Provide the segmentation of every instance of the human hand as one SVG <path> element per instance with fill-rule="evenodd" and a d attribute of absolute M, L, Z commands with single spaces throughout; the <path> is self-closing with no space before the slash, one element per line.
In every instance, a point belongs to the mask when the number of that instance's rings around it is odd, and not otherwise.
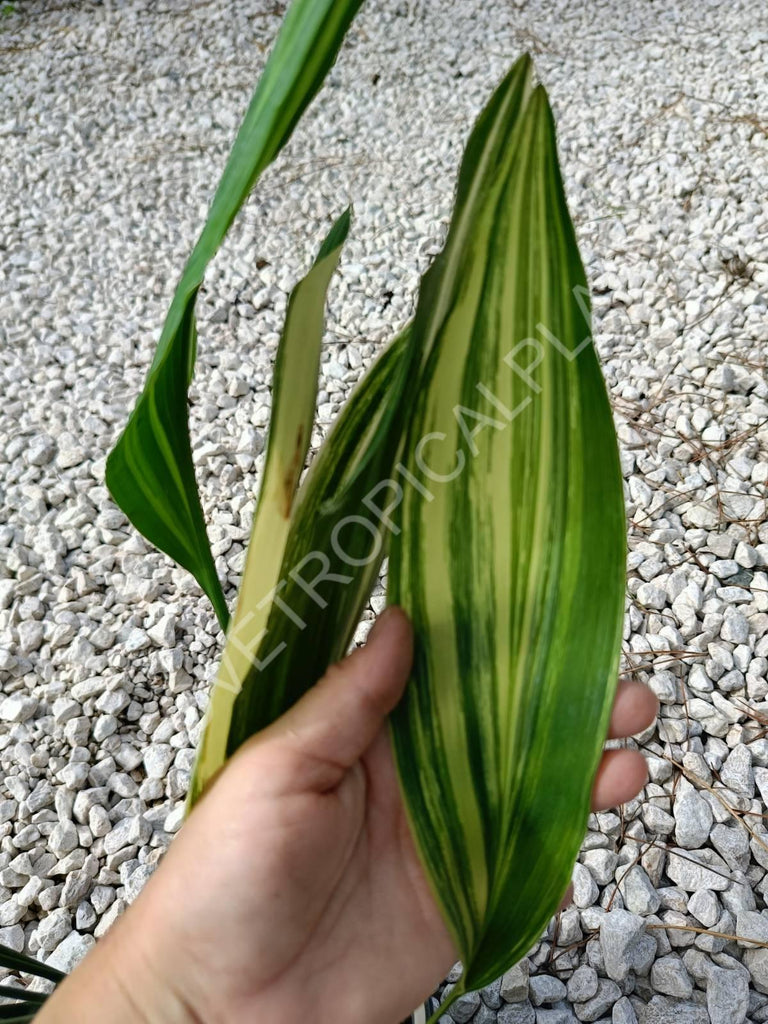
<path fill-rule="evenodd" d="M 89 1023 L 108 1019 L 114 1024 L 231 1024 L 242 1021 L 331 1024 L 396 1024 L 427 997 L 458 957 L 420 866 L 401 800 L 385 720 L 399 699 L 409 676 L 412 654 L 411 627 L 403 612 L 391 608 L 380 617 L 366 645 L 336 666 L 286 714 L 240 749 L 198 805 L 140 898 L 42 1009 L 38 1024 Z M 593 789 L 593 808 L 608 808 L 635 796 L 646 780 L 646 763 L 638 751 L 616 750 L 605 753 Z M 653 693 L 638 683 L 620 685 L 609 736 L 628 736 L 649 725 L 658 708 Z"/>

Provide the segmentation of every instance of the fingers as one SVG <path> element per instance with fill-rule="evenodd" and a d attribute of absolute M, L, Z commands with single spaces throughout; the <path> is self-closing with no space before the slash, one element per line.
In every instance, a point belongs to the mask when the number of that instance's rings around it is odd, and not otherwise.
<path fill-rule="evenodd" d="M 617 749 L 604 752 L 593 787 L 591 805 L 592 811 L 599 811 L 614 807 L 634 798 L 648 781 L 648 769 L 644 758 L 638 750 Z M 622 681 L 619 685 L 610 722 L 608 737 L 612 739 L 629 737 L 642 731 L 653 722 L 658 712 L 658 700 L 649 688 L 635 681 Z M 573 887 L 569 887 L 560 906 L 561 910 L 570 903 Z"/>
<path fill-rule="evenodd" d="M 321 680 L 292 708 L 259 736 L 260 743 L 278 741 L 288 747 L 304 767 L 295 775 L 294 786 L 320 791 L 336 787 L 347 771 L 369 748 L 388 714 L 400 699 L 409 676 L 413 653 L 412 628 L 406 614 L 400 608 L 390 607 L 385 610 L 374 625 L 366 645 L 329 669 Z"/>
<path fill-rule="evenodd" d="M 595 781 L 592 794 L 592 810 L 602 810 L 616 806 L 635 797 L 646 783 L 648 778 L 647 766 L 641 752 L 633 750 L 611 750 L 604 753 Z M 658 712 L 658 700 L 648 687 L 636 681 L 620 681 L 610 722 L 608 738 L 612 739 L 629 737 L 642 731 L 653 722 Z"/>
<path fill-rule="evenodd" d="M 640 752 L 635 750 L 611 750 L 604 753 L 594 784 L 592 794 L 592 811 L 598 811 L 614 807 L 635 797 L 647 782 L 648 778 L 647 766 L 644 758 Z"/>
<path fill-rule="evenodd" d="M 625 738 L 641 732 L 653 722 L 658 712 L 658 700 L 651 690 L 642 683 L 626 680 L 619 683 L 610 723 L 608 738 Z"/>

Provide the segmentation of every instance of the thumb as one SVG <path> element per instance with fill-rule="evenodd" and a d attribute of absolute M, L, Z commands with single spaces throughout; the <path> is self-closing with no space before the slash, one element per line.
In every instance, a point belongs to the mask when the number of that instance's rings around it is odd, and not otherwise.
<path fill-rule="evenodd" d="M 402 609 L 392 606 L 385 610 L 374 625 L 366 645 L 328 669 L 322 679 L 314 686 L 284 715 L 253 739 L 258 743 L 278 743 L 299 758 L 298 771 L 289 773 L 291 789 L 327 790 L 336 787 L 348 770 L 368 749 L 381 728 L 386 717 L 399 701 L 409 677 L 413 655 L 412 625 Z"/>

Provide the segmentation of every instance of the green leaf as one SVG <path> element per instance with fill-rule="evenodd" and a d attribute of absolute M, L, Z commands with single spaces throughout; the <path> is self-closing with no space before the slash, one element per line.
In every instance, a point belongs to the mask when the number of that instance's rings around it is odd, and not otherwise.
<path fill-rule="evenodd" d="M 7 985 L 0 984 L 0 997 L 10 999 L 20 1000 L 28 1003 L 40 1005 L 47 999 L 48 993 L 38 993 Z"/>
<path fill-rule="evenodd" d="M 205 225 L 176 289 L 144 388 L 125 429 L 107 461 L 106 480 L 114 499 L 141 533 L 193 574 L 212 602 L 223 629 L 227 627 L 228 611 L 209 545 L 194 473 L 187 413 L 187 391 L 193 372 L 196 350 L 195 300 L 206 268 L 258 177 L 289 139 L 298 120 L 319 89 L 363 0 L 295 0 L 286 14 L 283 25 L 246 114 L 216 192 Z"/>
<path fill-rule="evenodd" d="M 278 586 L 285 548 L 288 542 L 297 490 L 309 447 L 316 404 L 326 293 L 350 227 L 349 209 L 337 221 L 326 238 L 310 271 L 294 289 L 288 303 L 285 323 L 278 348 L 273 381 L 272 410 L 264 469 L 235 616 L 231 622 L 225 654 L 212 694 L 204 740 L 199 751 L 195 776 L 201 787 L 224 762 L 232 704 L 257 653 L 268 623 L 274 587 Z"/>
<path fill-rule="evenodd" d="M 531 62 L 523 58 L 500 86 L 474 129 L 462 167 L 455 214 L 444 251 L 424 279 L 413 330 L 422 366 L 402 462 L 431 496 L 406 488 L 390 553 L 388 598 L 406 609 L 415 624 L 416 645 L 413 678 L 391 722 L 401 786 L 422 861 L 464 963 L 465 973 L 451 998 L 496 979 L 536 942 L 566 889 L 586 826 L 592 782 L 601 753 L 616 682 L 624 597 L 625 529 L 621 476 L 610 406 L 590 335 L 586 283 L 558 169 L 554 125 L 543 88 L 530 89 Z"/>
<path fill-rule="evenodd" d="M 398 395 L 394 387 L 409 346 L 408 328 L 391 343 L 351 395 L 322 448 L 315 458 L 295 500 L 287 539 L 282 524 L 276 547 L 282 555 L 278 574 L 267 579 L 256 567 L 275 543 L 265 530 L 257 547 L 255 527 L 250 543 L 241 597 L 214 688 L 202 746 L 191 785 L 191 804 L 199 797 L 208 781 L 229 755 L 250 736 L 279 717 L 324 673 L 326 667 L 346 652 L 385 553 L 386 507 L 392 501 L 387 488 L 380 485 L 387 479 L 398 450 L 402 429 L 384 432 L 380 429 L 390 404 Z M 358 465 L 373 450 L 367 474 L 357 474 Z M 254 651 L 251 646 L 256 621 L 263 632 Z M 316 367 L 307 367 L 302 373 L 316 381 Z M 247 625 L 241 634 L 236 628 L 238 619 Z M 280 415 L 275 401 L 272 418 Z M 248 610 L 259 618 L 247 619 Z M 368 526 L 359 525 L 364 515 Z M 250 657 L 242 658 L 244 646 Z M 300 385 L 298 372 L 293 386 Z"/>
<path fill-rule="evenodd" d="M 0 966 L 9 970 L 32 974 L 56 982 L 63 980 L 67 976 L 57 969 L 16 951 L 4 945 L 0 945 Z"/>

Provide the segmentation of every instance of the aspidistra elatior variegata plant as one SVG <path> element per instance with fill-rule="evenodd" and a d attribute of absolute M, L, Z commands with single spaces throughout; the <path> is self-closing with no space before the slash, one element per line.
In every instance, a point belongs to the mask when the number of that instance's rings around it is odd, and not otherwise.
<path fill-rule="evenodd" d="M 423 863 L 466 966 L 456 993 L 488 983 L 528 951 L 562 898 L 581 841 L 616 678 L 624 588 L 624 517 L 618 457 L 609 404 L 589 331 L 588 293 L 559 174 L 552 117 L 543 88 L 532 88 L 530 62 L 523 58 L 502 83 L 477 123 L 463 161 L 452 224 L 444 250 L 425 277 L 414 322 L 353 394 L 298 495 L 280 574 L 280 603 L 270 608 L 269 625 L 232 706 L 228 752 L 287 709 L 348 644 L 387 541 L 390 547 L 388 597 L 408 610 L 416 630 L 416 655 L 412 680 L 391 724 L 402 789 Z M 334 541 L 334 529 L 355 518 L 346 526 L 344 551 Z"/>
<path fill-rule="evenodd" d="M 293 704 L 348 647 L 388 547 L 388 598 L 404 607 L 414 622 L 416 641 L 412 678 L 390 724 L 401 787 L 422 862 L 466 970 L 451 999 L 500 975 L 536 941 L 565 891 L 584 828 L 616 679 L 623 603 L 625 534 L 621 479 L 610 408 L 590 334 L 588 293 L 559 173 L 552 117 L 543 88 L 532 86 L 530 60 L 522 58 L 499 86 L 474 128 L 462 163 L 453 217 L 444 250 L 424 277 L 413 323 L 387 347 L 348 401 L 300 485 L 316 390 L 324 296 L 349 223 L 344 216 L 333 229 L 310 272 L 292 294 L 278 354 L 266 462 L 237 609 L 230 626 L 189 798 L 193 804 L 228 755 Z"/>

